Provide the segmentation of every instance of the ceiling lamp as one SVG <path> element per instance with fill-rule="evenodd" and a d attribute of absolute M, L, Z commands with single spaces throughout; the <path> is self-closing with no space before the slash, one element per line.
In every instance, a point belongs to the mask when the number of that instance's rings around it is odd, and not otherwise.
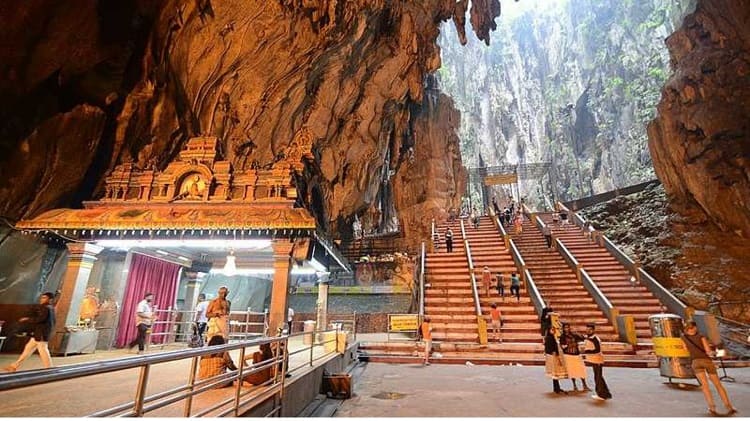
<path fill-rule="evenodd" d="M 226 262 L 223 271 L 224 275 L 230 277 L 235 276 L 237 272 L 236 264 L 234 252 L 231 248 L 226 258 Z"/>

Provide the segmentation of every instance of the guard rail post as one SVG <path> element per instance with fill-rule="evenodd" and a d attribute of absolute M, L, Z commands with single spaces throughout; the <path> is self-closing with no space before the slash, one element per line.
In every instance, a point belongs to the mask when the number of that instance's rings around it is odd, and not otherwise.
<path fill-rule="evenodd" d="M 141 368 L 134 401 L 134 406 L 133 410 L 136 417 L 143 417 L 143 412 L 144 400 L 146 392 L 148 379 L 149 377 L 150 365 L 146 365 Z"/>
<path fill-rule="evenodd" d="M 189 374 L 188 385 L 188 389 L 191 393 L 194 390 L 195 379 L 197 370 L 199 365 L 199 357 L 193 357 L 191 364 L 191 370 Z M 187 418 L 190 417 L 192 402 L 193 395 L 191 394 L 186 399 L 184 408 L 183 417 Z"/>

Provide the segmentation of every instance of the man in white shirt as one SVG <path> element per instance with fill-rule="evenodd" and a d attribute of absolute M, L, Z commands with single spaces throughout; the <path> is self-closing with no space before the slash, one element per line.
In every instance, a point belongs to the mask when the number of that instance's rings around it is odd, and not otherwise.
<path fill-rule="evenodd" d="M 206 299 L 205 294 L 201 293 L 198 297 L 198 303 L 195 309 L 196 314 L 195 317 L 195 322 L 197 323 L 198 331 L 198 335 L 202 338 L 207 326 L 208 319 L 206 315 L 206 311 L 209 303 Z"/>
<path fill-rule="evenodd" d="M 288 310 L 288 315 L 287 319 L 288 323 L 288 334 L 291 334 L 292 332 L 292 328 L 294 315 L 295 313 L 293 309 L 294 308 L 289 307 Z"/>
<path fill-rule="evenodd" d="M 154 295 L 148 291 L 144 296 L 143 300 L 139 302 L 136 308 L 136 324 L 138 331 L 136 339 L 129 344 L 128 348 L 131 349 L 136 345 L 138 345 L 138 354 L 143 354 L 146 336 L 147 332 L 151 327 L 154 319 L 153 308 L 151 304 L 153 301 Z"/>

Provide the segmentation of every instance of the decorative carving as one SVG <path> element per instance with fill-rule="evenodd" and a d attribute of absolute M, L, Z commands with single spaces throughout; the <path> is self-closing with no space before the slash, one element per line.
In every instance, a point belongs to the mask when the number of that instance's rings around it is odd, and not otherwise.
<path fill-rule="evenodd" d="M 280 153 L 279 160 L 266 169 L 255 168 L 234 173 L 230 161 L 219 160 L 218 139 L 212 136 L 197 137 L 190 139 L 177 158 L 161 172 L 151 168 L 142 171 L 130 163 L 119 164 L 106 179 L 105 195 L 99 202 L 84 202 L 85 209 L 57 209 L 43 214 L 32 220 L 21 221 L 16 225 L 22 229 L 44 229 L 81 231 L 84 236 L 86 230 L 101 232 L 115 230 L 175 230 L 216 229 L 227 230 L 282 229 L 315 229 L 315 220 L 306 209 L 293 207 L 298 194 L 293 184 L 295 172 L 304 169 L 303 159 L 311 159 L 312 135 L 304 128 L 297 133 L 289 147 Z"/>
<path fill-rule="evenodd" d="M 217 137 L 211 136 L 196 137 L 189 140 L 177 158 L 161 172 L 152 167 L 142 171 L 130 163 L 119 164 L 106 179 L 105 194 L 101 202 L 116 202 L 129 201 L 152 202 L 229 201 L 233 200 L 248 201 L 294 201 L 297 197 L 296 190 L 293 185 L 293 172 L 300 172 L 304 167 L 303 159 L 312 159 L 312 134 L 304 127 L 297 134 L 289 147 L 279 153 L 277 161 L 262 170 L 255 160 L 249 170 L 234 173 L 230 161 L 220 160 L 220 143 Z"/>

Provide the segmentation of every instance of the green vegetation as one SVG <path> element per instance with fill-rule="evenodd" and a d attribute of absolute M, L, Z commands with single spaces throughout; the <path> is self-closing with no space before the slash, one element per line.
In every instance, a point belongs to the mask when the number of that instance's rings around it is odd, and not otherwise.
<path fill-rule="evenodd" d="M 647 150 L 646 124 L 654 117 L 661 90 L 670 73 L 668 54 L 661 37 L 674 31 L 673 22 L 685 12 L 686 5 L 657 0 L 571 0 L 561 14 L 553 8 L 523 15 L 511 22 L 500 19 L 490 47 L 486 47 L 469 34 L 469 44 L 464 47 L 459 45 L 452 23 L 444 24 L 440 42 L 443 52 L 443 67 L 438 72 L 441 89 L 453 97 L 462 117 L 460 133 L 464 165 L 475 166 L 480 149 L 488 165 L 522 162 L 554 161 L 559 193 L 566 199 L 591 193 L 591 186 L 600 190 L 637 183 L 654 176 Z M 613 159 L 618 159 L 616 163 L 603 165 Z M 564 111 L 572 107 L 574 111 L 568 114 Z M 492 142 L 482 146 L 478 142 Z M 578 167 L 584 175 L 578 176 Z"/>

